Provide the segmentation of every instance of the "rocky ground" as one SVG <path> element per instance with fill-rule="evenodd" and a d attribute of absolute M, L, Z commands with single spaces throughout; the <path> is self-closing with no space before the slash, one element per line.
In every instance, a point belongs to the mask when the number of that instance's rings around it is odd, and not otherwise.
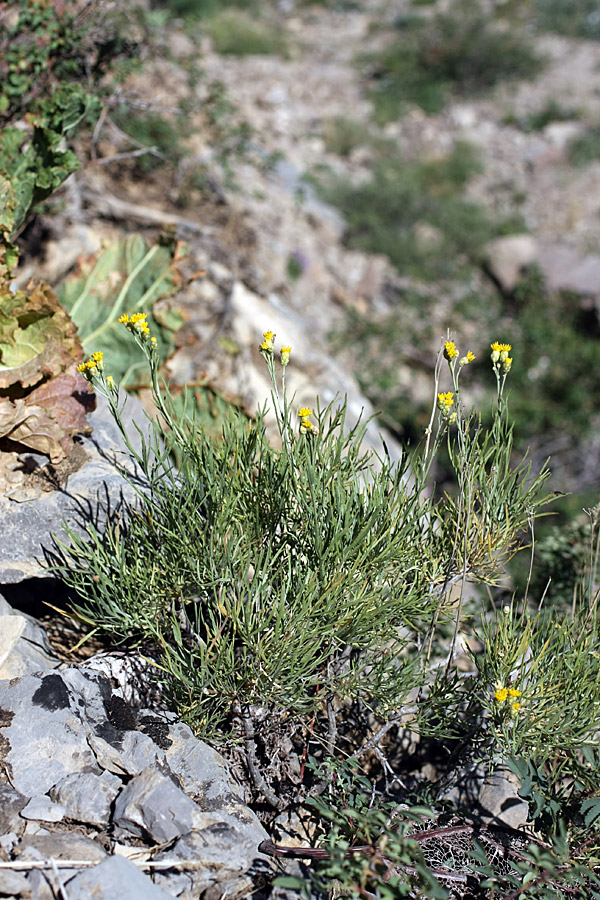
<path fill-rule="evenodd" d="M 148 182 L 135 179 L 117 162 L 102 164 L 90 158 L 63 191 L 63 210 L 45 221 L 49 232 L 41 255 L 27 254 L 19 278 L 24 284 L 33 274 L 57 285 L 82 255 L 97 251 L 102 241 L 129 228 L 155 235 L 163 224 L 174 223 L 189 246 L 188 273 L 204 269 L 207 275 L 190 282 L 179 299 L 189 317 L 180 348 L 168 365 L 175 381 L 203 378 L 253 411 L 268 395 L 268 383 L 257 346 L 267 327 L 294 349 L 289 381 L 299 407 L 347 394 L 351 421 L 372 409 L 353 379 L 354 349 L 332 353 L 327 335 L 343 323 L 348 309 L 374 315 L 388 307 L 387 287 L 401 279 L 385 258 L 347 249 L 343 221 L 303 180 L 305 173 L 323 165 L 361 181 L 372 163 L 368 139 L 373 128 L 363 75 L 353 62 L 358 52 L 385 43 L 385 31 L 372 31 L 373 20 L 396 16 L 406 5 L 369 1 L 356 10 L 280 3 L 280 23 L 290 37 L 290 57 L 220 57 L 203 38 L 203 67 L 208 77 L 223 81 L 242 118 L 254 128 L 253 158 L 234 162 L 235 191 L 222 187 L 192 208 L 177 207 L 156 174 Z M 119 439 L 101 407 L 76 470 L 64 471 L 57 484 L 0 498 L 0 589 L 7 596 L 0 607 L 0 896 L 27 898 L 198 897 L 246 896 L 259 890 L 273 869 L 258 847 L 267 836 L 223 760 L 168 713 L 131 694 L 132 676 L 118 653 L 70 664 L 49 648 L 37 622 L 28 617 L 52 591 L 44 578 L 43 549 L 65 516 L 76 522 L 75 504 L 90 501 L 103 485 L 116 495 L 123 486 L 114 457 Z M 600 161 L 575 169 L 566 161 L 566 141 L 600 118 L 600 45 L 554 36 L 538 40 L 550 63 L 535 82 L 501 86 L 485 100 L 455 100 L 436 117 L 417 110 L 383 129 L 408 158 L 443 155 L 460 138 L 476 144 L 484 159 L 483 172 L 469 185 L 471 195 L 498 212 L 519 211 L 530 233 L 510 237 L 490 248 L 490 266 L 508 289 L 520 268 L 538 262 L 552 287 L 568 287 L 597 304 L 600 293 L 600 257 L 597 253 Z M 133 76 L 129 89 L 155 108 L 168 108 L 187 85 L 175 59 L 197 52 L 196 39 L 181 26 L 170 31 L 167 42 L 175 60 L 150 59 L 142 77 Z M 364 123 L 365 140 L 344 159 L 326 150 L 325 130 L 332 117 L 343 115 Z M 512 123 L 543 107 L 549 100 L 583 109 L 580 118 L 527 133 Z M 490 803 L 496 816 L 504 805 L 518 806 L 513 786 L 505 778 Z M 187 138 L 189 153 L 206 162 L 211 153 L 201 130 Z M 418 382 L 409 364 L 399 360 L 408 389 L 426 394 L 433 389 L 427 378 Z M 114 135 L 104 133 L 96 149 L 107 156 L 120 150 Z M 436 314 L 437 341 L 451 327 L 442 302 Z M 299 260 L 300 276 L 291 282 L 287 267 L 291 256 Z M 372 447 L 380 444 L 375 424 L 367 435 Z M 387 440 L 391 453 L 401 452 L 392 439 Z"/>

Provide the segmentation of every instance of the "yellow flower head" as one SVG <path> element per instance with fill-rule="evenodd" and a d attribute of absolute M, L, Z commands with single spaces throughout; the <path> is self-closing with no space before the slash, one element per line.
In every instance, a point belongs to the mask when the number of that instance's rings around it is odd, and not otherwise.
<path fill-rule="evenodd" d="M 508 694 L 512 697 L 519 697 L 522 695 L 522 691 L 517 689 L 511 688 L 508 690 Z"/>
<path fill-rule="evenodd" d="M 505 359 L 501 360 L 502 364 L 502 371 L 504 375 L 508 374 L 511 370 L 513 359 L 507 356 Z"/>
<path fill-rule="evenodd" d="M 260 350 L 266 352 L 273 353 L 274 347 L 274 341 L 275 335 L 273 331 L 268 331 L 263 333 L 264 341 L 260 345 Z"/>
<path fill-rule="evenodd" d="M 509 344 L 495 342 L 490 345 L 492 352 L 491 357 L 494 367 L 500 362 L 504 362 L 508 358 L 508 354 L 513 347 Z"/>
<path fill-rule="evenodd" d="M 147 319 L 147 313 L 140 312 L 129 316 L 125 314 L 119 317 L 118 321 L 122 324 L 132 333 L 141 336 L 143 340 L 148 340 L 150 336 L 150 331 Z"/>
<path fill-rule="evenodd" d="M 104 352 L 99 351 L 92 353 L 89 358 L 77 366 L 77 371 L 81 373 L 87 381 L 92 381 L 92 379 L 100 374 L 104 370 L 103 353 Z"/>
<path fill-rule="evenodd" d="M 289 362 L 290 356 L 292 348 L 288 346 L 282 346 L 280 353 L 280 358 L 281 364 L 284 368 Z"/>
<path fill-rule="evenodd" d="M 516 714 L 521 708 L 521 704 L 518 702 L 516 702 L 512 704 L 512 712 Z"/>
<path fill-rule="evenodd" d="M 494 697 L 497 702 L 502 703 L 506 700 L 509 694 L 509 690 L 503 686 L 502 688 L 495 690 Z"/>
<path fill-rule="evenodd" d="M 453 360 L 458 355 L 458 351 L 453 341 L 446 341 L 444 344 L 444 357 L 449 361 Z"/>
<path fill-rule="evenodd" d="M 459 365 L 462 367 L 469 364 L 476 359 L 475 355 L 469 350 L 466 355 L 462 357 L 459 361 Z"/>
<path fill-rule="evenodd" d="M 314 414 L 313 413 L 311 409 L 306 407 L 302 408 L 298 411 L 298 416 L 301 418 L 305 418 L 310 416 Z"/>
<path fill-rule="evenodd" d="M 446 411 L 450 409 L 454 404 L 454 392 L 448 392 L 446 393 L 438 393 L 437 397 L 438 399 L 438 408 L 442 411 Z"/>

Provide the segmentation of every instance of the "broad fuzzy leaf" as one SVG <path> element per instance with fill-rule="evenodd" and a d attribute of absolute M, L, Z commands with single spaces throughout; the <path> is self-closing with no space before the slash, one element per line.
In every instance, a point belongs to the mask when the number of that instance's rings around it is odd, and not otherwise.
<path fill-rule="evenodd" d="M 125 386 L 139 383 L 141 372 L 145 372 L 144 356 L 117 319 L 125 313 L 146 312 L 152 334 L 157 338 L 163 359 L 173 351 L 175 333 L 184 322 L 183 314 L 176 308 L 158 310 L 153 308 L 156 302 L 175 294 L 183 279 L 177 266 L 183 255 L 182 245 L 168 239 L 150 247 L 141 236 L 134 235 L 124 240 L 110 243 L 97 254 L 80 261 L 78 270 L 64 282 L 59 292 L 60 300 L 68 310 L 79 331 L 86 353 L 102 350 L 105 356 L 107 370 Z"/>

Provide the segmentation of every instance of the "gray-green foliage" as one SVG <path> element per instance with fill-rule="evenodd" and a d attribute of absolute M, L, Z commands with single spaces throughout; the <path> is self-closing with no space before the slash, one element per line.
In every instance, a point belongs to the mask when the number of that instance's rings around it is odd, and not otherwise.
<path fill-rule="evenodd" d="M 596 0 L 535 0 L 534 7 L 535 20 L 539 28 L 569 36 L 596 40 L 600 39 L 600 11 Z"/>
<path fill-rule="evenodd" d="M 524 597 L 499 605 L 481 595 L 477 608 L 466 599 L 466 581 L 494 585 L 505 576 L 504 562 L 518 549 L 545 499 L 539 496 L 547 472 L 532 476 L 525 461 L 514 464 L 505 390 L 512 366 L 509 345 L 492 344 L 492 368 L 497 380 L 497 403 L 489 428 L 461 400 L 473 355 L 460 356 L 452 340 L 445 343 L 436 368 L 435 403 L 424 443 L 398 462 L 363 451 L 364 424 L 346 428 L 345 405 L 299 411 L 299 427 L 285 386 L 286 358 L 277 366 L 271 331 L 260 347 L 273 384 L 271 409 L 279 431 L 279 450 L 267 440 L 266 408 L 251 422 L 233 414 L 215 441 L 160 384 L 158 345 L 152 341 L 144 315 L 124 322 L 148 358 L 157 416 L 153 434 L 136 454 L 121 421 L 122 398 L 97 353 L 82 367 L 98 391 L 104 393 L 143 476 L 135 505 L 88 522 L 85 539 L 71 531 L 70 543 L 56 545 L 55 568 L 76 592 L 75 614 L 115 639 L 149 646 L 178 712 L 205 736 L 218 735 L 263 706 L 302 726 L 327 749 L 319 764 L 326 792 L 311 806 L 327 852 L 313 872 L 313 887 L 323 890 L 335 878 L 351 896 L 457 898 L 445 886 L 444 871 L 477 885 L 482 899 L 501 896 L 553 898 L 594 896 L 598 850 L 597 753 L 593 742 L 600 726 L 600 672 L 597 568 L 592 569 L 567 614 Z M 479 839 L 471 825 L 468 851 L 453 844 L 453 831 L 435 832 L 445 821 L 435 806 L 452 770 L 436 785 L 418 785 L 407 795 L 366 782 L 358 765 L 382 739 L 343 730 L 349 710 L 371 713 L 384 732 L 403 726 L 453 747 L 455 758 L 477 759 L 488 771 L 506 764 L 518 775 L 536 835 L 530 844 L 510 845 L 509 864 L 499 859 L 494 835 Z M 439 497 L 431 480 L 436 457 L 445 443 L 455 486 Z M 465 633 L 475 639 L 471 672 L 454 668 L 455 657 Z M 434 817 L 435 843 L 423 834 L 428 817 Z M 352 765 L 339 767 L 340 746 L 350 753 Z M 311 887 L 296 880 L 295 885 L 309 897 Z M 453 391 L 438 391 L 447 379 Z"/>
<path fill-rule="evenodd" d="M 436 499 L 427 488 L 432 461 L 447 426 L 443 417 L 425 449 L 394 464 L 385 454 L 376 461 L 361 449 L 364 427 L 345 428 L 345 407 L 318 410 L 319 434 L 301 418 L 300 435 L 295 430 L 283 380 L 280 394 L 272 351 L 264 352 L 274 385 L 273 401 L 283 447 L 278 451 L 267 442 L 263 410 L 250 425 L 232 418 L 218 442 L 208 440 L 190 417 L 178 415 L 157 381 L 158 352 L 138 334 L 138 343 L 148 351 L 155 399 L 162 418 L 155 425 L 165 449 L 145 447 L 137 459 L 149 486 L 139 494 L 139 507 L 99 528 L 88 526 L 91 544 L 72 534 L 72 548 L 63 547 L 62 577 L 79 593 L 78 614 L 118 638 L 153 642 L 161 649 L 161 664 L 183 713 L 198 724 L 218 724 L 236 703 L 267 702 L 303 713 L 336 696 L 359 699 L 383 715 L 399 707 L 409 690 L 426 678 L 421 652 L 438 624 L 456 616 L 448 589 L 463 577 L 494 583 L 502 561 L 514 552 L 517 535 L 531 513 L 544 475 L 529 481 L 525 470 L 509 468 L 511 436 L 500 407 L 494 430 L 486 434 L 458 409 L 455 464 L 459 486 L 470 503 L 449 495 Z M 119 421 L 119 391 L 94 372 Z M 176 470 L 169 454 L 175 448 L 180 464 Z"/>

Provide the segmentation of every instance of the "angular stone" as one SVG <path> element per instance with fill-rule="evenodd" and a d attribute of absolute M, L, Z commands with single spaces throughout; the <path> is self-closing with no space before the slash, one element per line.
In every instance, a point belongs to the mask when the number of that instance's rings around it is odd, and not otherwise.
<path fill-rule="evenodd" d="M 174 723 L 169 728 L 168 735 L 172 743 L 165 753 L 165 758 L 172 772 L 177 775 L 184 790 L 189 793 L 203 796 L 202 809 L 210 809 L 222 805 L 225 801 L 243 800 L 243 789 L 235 781 L 223 757 L 210 746 L 197 738 L 188 726 L 182 723 Z"/>
<path fill-rule="evenodd" d="M 68 775 L 59 782 L 49 791 L 50 797 L 64 808 L 67 817 L 76 821 L 101 827 L 108 824 L 110 817 L 112 804 L 122 786 L 121 779 L 106 771 L 99 775 L 92 772 L 85 772 Z"/>
<path fill-rule="evenodd" d="M 0 746 L 4 764 L 7 768 L 11 782 L 18 791 L 27 797 L 35 797 L 45 794 L 51 787 L 68 774 L 81 771 L 95 764 L 95 758 L 87 744 L 85 727 L 80 716 L 71 709 L 69 694 L 66 685 L 59 674 L 49 674 L 45 676 L 27 675 L 15 682 L 0 682 L 0 709 L 4 712 L 0 717 Z"/>
<path fill-rule="evenodd" d="M 509 292 L 513 290 L 527 269 L 538 261 L 540 251 L 536 239 L 528 234 L 517 234 L 500 237 L 490 242 L 486 248 L 486 254 L 489 268 L 503 290 Z"/>
<path fill-rule="evenodd" d="M 106 853 L 98 842 L 79 834 L 61 833 L 42 833 L 23 837 L 20 847 L 20 859 L 30 861 L 54 859 L 65 860 L 79 860 L 85 862 L 97 863 L 106 858 Z M 50 885 L 56 885 L 57 875 L 51 869 L 32 870 L 27 877 L 32 889 L 32 894 L 35 900 L 54 900 L 65 895 L 62 891 L 52 889 Z M 64 884 L 82 869 L 75 864 L 72 868 L 59 868 L 58 873 L 60 884 Z"/>
<path fill-rule="evenodd" d="M 49 822 L 58 822 L 63 819 L 66 811 L 64 807 L 51 801 L 47 796 L 38 796 L 32 798 L 22 810 L 20 814 L 24 819 L 29 820 Z"/>
<path fill-rule="evenodd" d="M 98 862 L 106 858 L 106 852 L 99 842 L 78 833 L 46 833 L 48 834 L 25 835 L 20 843 L 21 859 L 47 859 L 51 858 L 71 860 L 80 860 Z"/>
<path fill-rule="evenodd" d="M 147 768 L 154 766 L 160 761 L 164 760 L 164 753 L 149 736 L 141 732 L 133 731 L 127 731 L 119 742 L 120 746 L 112 743 L 97 734 L 90 735 L 88 742 L 96 757 L 98 763 L 101 767 L 117 774 L 135 775 Z M 104 733 L 108 733 L 108 729 Z"/>
<path fill-rule="evenodd" d="M 245 895 L 242 885 L 238 883 L 256 860 L 266 861 L 265 857 L 258 852 L 258 844 L 264 839 L 262 826 L 258 825 L 259 830 L 254 836 L 254 840 L 250 839 L 248 834 L 241 835 L 235 822 L 218 821 L 206 828 L 183 835 L 170 850 L 158 855 L 156 859 L 194 860 L 194 868 L 183 873 L 191 883 L 191 896 L 203 896 L 206 889 L 217 882 L 223 896 L 238 896 Z M 166 874 L 157 872 L 156 881 L 168 891 L 170 887 Z M 236 891 L 230 890 L 230 883 L 237 883 Z M 247 878 L 246 888 L 250 894 L 250 879 Z M 179 879 L 182 889 L 186 888 L 183 879 Z"/>
<path fill-rule="evenodd" d="M 518 795 L 520 781 L 517 775 L 504 766 L 500 766 L 494 772 L 486 774 L 479 795 L 479 802 L 484 820 L 497 825 L 504 825 L 517 830 L 523 827 L 528 819 L 529 803 Z"/>
<path fill-rule="evenodd" d="M 9 616 L 5 615 L 0 615 L 0 669 L 19 640 L 23 632 L 25 625 L 25 620 L 22 616 L 16 615 Z"/>
<path fill-rule="evenodd" d="M 178 787 L 167 777 L 152 769 L 146 769 L 134 777 L 124 789 L 116 800 L 112 821 L 118 826 L 137 836 L 149 835 L 155 842 L 160 843 L 171 840 L 188 832 L 195 826 L 200 827 L 208 821 L 197 805 Z"/>
<path fill-rule="evenodd" d="M 32 888 L 25 875 L 18 871 L 4 869 L 0 871 L 0 896 L 4 897 L 9 895 L 20 897 L 27 898 L 32 896 Z"/>
<path fill-rule="evenodd" d="M 69 900 L 103 900 L 115 900 L 115 898 L 127 898 L 127 900 L 172 900 L 172 896 L 153 884 L 149 877 L 128 860 L 120 856 L 111 856 L 99 865 L 80 873 L 70 880 L 67 886 Z"/>
<path fill-rule="evenodd" d="M 12 786 L 0 781 L 0 835 L 6 835 L 12 832 L 19 835 L 23 832 L 25 825 L 19 814 L 27 802 L 27 798 L 18 793 Z"/>
<path fill-rule="evenodd" d="M 17 613 L 0 594 L 0 680 L 9 680 L 20 677 L 26 674 L 55 668 L 59 662 L 52 654 L 43 628 L 30 616 Z"/>
<path fill-rule="evenodd" d="M 110 414 L 106 400 L 97 394 L 97 409 L 87 417 L 93 429 L 92 435 L 78 438 L 88 459 L 82 468 L 70 475 L 62 489 L 43 493 L 39 498 L 17 503 L 4 496 L 0 498 L 0 520 L 2 524 L 2 540 L 0 544 L 0 584 L 17 583 L 27 578 L 37 578 L 49 575 L 44 560 L 44 550 L 53 548 L 52 533 L 65 537 L 62 524 L 66 521 L 83 534 L 80 518 L 87 505 L 95 510 L 108 496 L 112 505 L 117 505 L 122 495 L 134 500 L 134 492 L 119 470 L 120 466 L 132 467 L 124 451 L 123 439 Z M 139 436 L 132 426 L 133 419 L 144 429 L 148 424 L 143 405 L 136 397 L 128 396 L 123 418 L 133 443 L 139 450 Z"/>
<path fill-rule="evenodd" d="M 539 261 L 541 270 L 549 290 L 567 290 L 582 295 L 597 296 L 600 292 L 600 255 L 590 254 L 583 256 L 571 247 L 558 245 L 549 245 L 542 248 Z"/>

